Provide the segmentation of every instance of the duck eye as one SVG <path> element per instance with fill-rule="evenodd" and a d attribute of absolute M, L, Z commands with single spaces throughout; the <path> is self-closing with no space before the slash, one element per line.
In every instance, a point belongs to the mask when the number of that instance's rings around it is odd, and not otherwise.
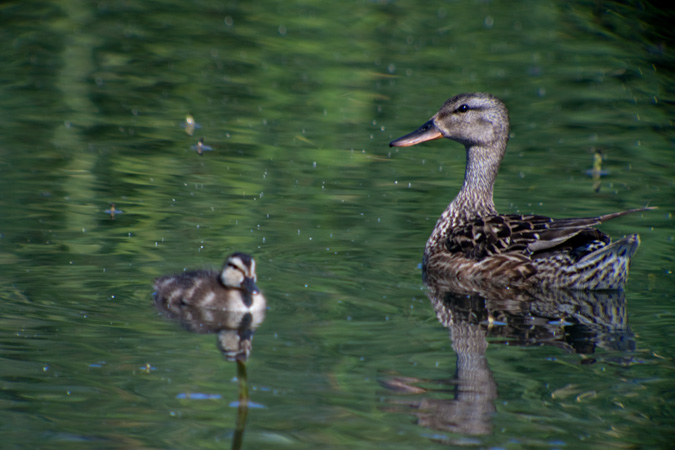
<path fill-rule="evenodd" d="M 456 111 L 462 113 L 466 112 L 470 109 L 468 105 L 467 104 L 463 104 L 459 106 Z"/>

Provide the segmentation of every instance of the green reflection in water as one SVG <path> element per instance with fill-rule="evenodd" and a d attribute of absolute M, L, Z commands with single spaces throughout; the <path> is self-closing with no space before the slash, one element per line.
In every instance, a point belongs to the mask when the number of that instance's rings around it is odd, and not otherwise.
<path fill-rule="evenodd" d="M 249 411 L 244 446 L 417 448 L 448 437 L 484 446 L 557 445 L 585 448 L 638 444 L 661 447 L 672 423 L 672 297 L 673 211 L 672 55 L 659 36 L 673 14 L 613 3 L 556 2 L 408 4 L 404 2 L 302 3 L 64 2 L 10 3 L 3 8 L 2 133 L 0 137 L 0 255 L 3 310 L 0 326 L 3 442 L 34 447 L 94 446 L 100 448 L 221 446 L 230 444 L 236 412 L 227 405 L 238 396 L 234 365 L 222 361 L 211 337 L 192 335 L 159 317 L 151 306 L 152 278 L 184 268 L 218 265 L 233 250 L 252 252 L 258 262 L 259 284 L 271 304 L 267 320 L 258 331 L 248 370 L 251 400 L 266 407 Z M 448 142 L 431 143 L 423 148 L 391 150 L 386 143 L 428 119 L 449 95 L 483 89 L 504 98 L 512 114 L 512 138 L 494 194 L 499 211 L 569 216 L 588 215 L 650 204 L 661 207 L 657 212 L 623 219 L 603 228 L 615 236 L 638 231 L 642 238 L 626 291 L 629 323 L 637 338 L 634 352 L 597 350 L 594 365 L 580 365 L 582 357 L 551 347 L 488 346 L 487 361 L 499 388 L 492 434 L 473 438 L 425 428 L 386 407 L 396 397 L 376 383 L 383 369 L 426 380 L 453 377 L 456 358 L 446 331 L 435 319 L 417 269 L 425 241 L 436 219 L 461 184 L 464 162 L 463 149 Z M 592 167 L 595 148 L 602 150 L 607 171 L 597 194 L 586 171 Z M 219 400 L 179 400 L 176 395 L 190 391 L 221 396 Z M 203 126 L 190 137 L 180 125 L 189 113 Z M 190 148 L 201 136 L 214 150 L 200 156 Z M 104 212 L 112 202 L 125 212 L 114 219 Z"/>

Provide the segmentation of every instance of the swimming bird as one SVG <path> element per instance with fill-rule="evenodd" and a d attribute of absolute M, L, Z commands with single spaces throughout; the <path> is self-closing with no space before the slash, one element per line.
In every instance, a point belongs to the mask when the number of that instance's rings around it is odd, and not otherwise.
<path fill-rule="evenodd" d="M 255 261 L 251 256 L 243 253 L 234 253 L 228 257 L 221 271 L 207 270 L 190 271 L 175 275 L 165 276 L 156 279 L 154 284 L 155 292 L 155 301 L 160 304 L 161 308 L 176 317 L 191 315 L 187 319 L 191 319 L 195 316 L 206 314 L 211 310 L 221 310 L 233 312 L 252 312 L 266 309 L 266 301 L 256 284 L 257 277 Z"/>
<path fill-rule="evenodd" d="M 593 217 L 557 219 L 536 215 L 498 214 L 493 201 L 493 188 L 509 137 L 509 114 L 504 103 L 492 95 L 484 93 L 468 93 L 449 98 L 432 118 L 415 131 L 391 142 L 389 146 L 404 147 L 443 137 L 463 144 L 466 150 L 467 160 L 463 186 L 438 220 L 426 244 L 423 261 L 424 275 L 439 278 L 449 277 L 466 284 L 491 284 L 509 287 L 529 287 L 534 286 L 577 289 L 622 289 L 627 279 L 630 260 L 640 243 L 638 234 L 632 234 L 612 243 L 609 236 L 593 227 L 606 221 L 628 214 L 653 208 L 641 208 Z"/>

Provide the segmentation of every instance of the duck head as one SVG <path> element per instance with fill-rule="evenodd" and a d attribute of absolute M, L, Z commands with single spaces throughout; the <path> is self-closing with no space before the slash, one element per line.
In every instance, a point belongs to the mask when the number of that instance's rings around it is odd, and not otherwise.
<path fill-rule="evenodd" d="M 391 147 L 405 147 L 444 137 L 461 143 L 467 147 L 485 147 L 505 149 L 509 134 L 509 124 L 508 111 L 503 102 L 490 94 L 482 93 L 459 94 L 447 100 L 437 113 L 428 121 L 415 131 L 390 142 Z"/>

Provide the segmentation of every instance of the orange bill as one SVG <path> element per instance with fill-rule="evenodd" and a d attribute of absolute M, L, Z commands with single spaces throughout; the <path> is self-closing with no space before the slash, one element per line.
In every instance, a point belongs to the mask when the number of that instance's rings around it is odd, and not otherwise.
<path fill-rule="evenodd" d="M 431 119 L 417 130 L 390 142 L 389 147 L 403 147 L 412 146 L 424 142 L 436 139 L 442 138 L 443 136 L 440 131 L 435 125 Z"/>

